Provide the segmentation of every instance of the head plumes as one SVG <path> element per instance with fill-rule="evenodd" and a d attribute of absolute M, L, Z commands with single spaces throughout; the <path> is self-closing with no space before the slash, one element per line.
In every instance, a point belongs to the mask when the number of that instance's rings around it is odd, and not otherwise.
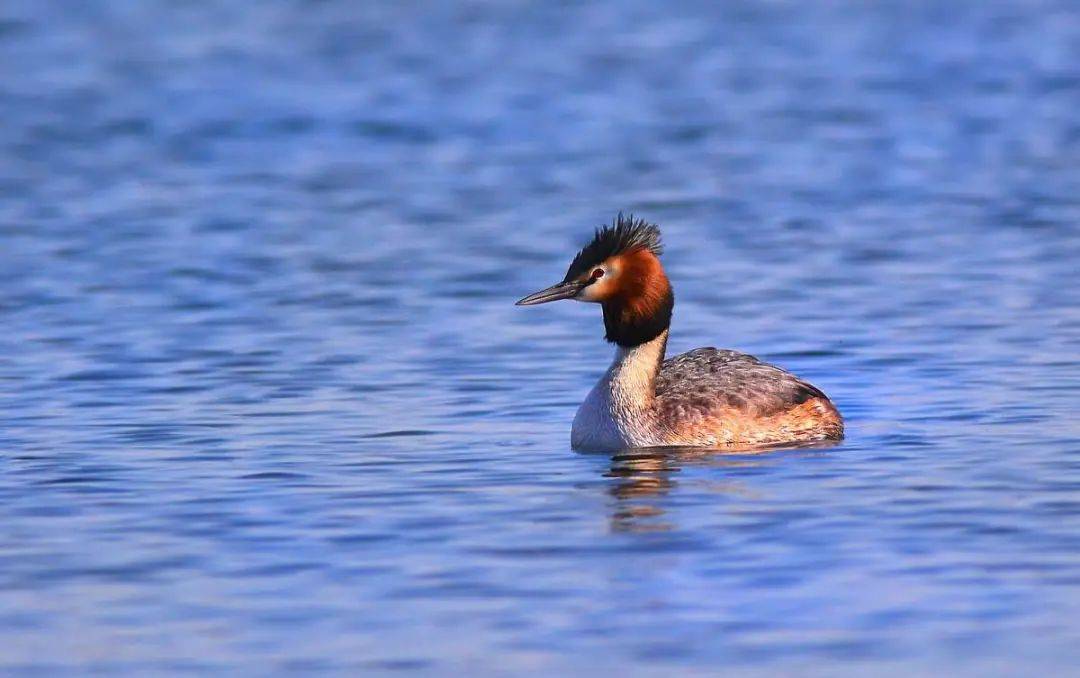
<path fill-rule="evenodd" d="M 662 252 L 662 247 L 659 227 L 642 219 L 636 219 L 631 215 L 625 216 L 621 212 L 611 223 L 595 230 L 594 239 L 576 255 L 567 272 L 565 279 L 569 281 L 584 274 L 586 271 L 612 257 L 641 249 L 647 250 L 658 257 Z"/>

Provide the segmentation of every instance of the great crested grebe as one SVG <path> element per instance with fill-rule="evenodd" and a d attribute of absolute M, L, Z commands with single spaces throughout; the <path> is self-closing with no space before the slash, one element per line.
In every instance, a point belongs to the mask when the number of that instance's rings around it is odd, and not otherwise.
<path fill-rule="evenodd" d="M 682 446 L 731 447 L 842 439 L 843 421 L 837 409 L 820 389 L 781 369 L 738 351 L 701 348 L 664 360 L 674 300 L 672 289 L 658 257 L 662 250 L 658 226 L 620 214 L 612 224 L 596 230 L 594 239 L 575 256 L 562 282 L 518 300 L 517 305 L 532 305 L 567 299 L 602 304 L 607 341 L 618 345 L 614 361 L 580 407 L 572 424 L 571 445 L 578 450 L 611 451 L 635 447 Z"/>

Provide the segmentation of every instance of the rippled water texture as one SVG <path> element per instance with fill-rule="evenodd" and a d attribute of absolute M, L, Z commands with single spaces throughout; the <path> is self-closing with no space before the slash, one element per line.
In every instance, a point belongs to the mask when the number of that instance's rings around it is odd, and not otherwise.
<path fill-rule="evenodd" d="M 1080 13 L 1075 2 L 818 3 L 413 3 L 4 0 L 0 13 L 0 667 L 5 673 L 314 672 L 713 674 L 723 671 L 953 675 L 1064 675 L 1080 662 Z M 567 447 L 572 412 L 610 359 L 596 307 L 572 304 L 515 309 L 514 299 L 557 280 L 589 231 L 622 208 L 662 223 L 677 300 L 672 350 L 708 345 L 743 349 L 796 371 L 830 393 L 849 420 L 849 439 L 838 446 L 736 456 L 682 452 L 582 455 Z"/>

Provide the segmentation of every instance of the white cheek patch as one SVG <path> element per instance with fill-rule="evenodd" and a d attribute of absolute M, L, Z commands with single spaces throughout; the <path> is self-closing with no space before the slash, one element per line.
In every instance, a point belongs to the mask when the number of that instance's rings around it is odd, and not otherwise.
<path fill-rule="evenodd" d="M 600 267 L 604 272 L 604 276 L 587 285 L 575 298 L 575 300 L 586 302 L 600 303 L 611 297 L 618 287 L 616 281 L 621 268 L 617 258 L 605 260 Z"/>
<path fill-rule="evenodd" d="M 586 286 L 575 298 L 575 300 L 586 302 L 592 302 L 597 303 L 601 301 L 603 297 L 607 296 L 607 288 L 611 281 L 607 279 L 603 279 Z"/>

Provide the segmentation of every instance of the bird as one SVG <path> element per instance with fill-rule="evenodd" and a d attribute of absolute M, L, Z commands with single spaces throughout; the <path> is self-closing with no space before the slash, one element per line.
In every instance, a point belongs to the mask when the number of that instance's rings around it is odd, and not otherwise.
<path fill-rule="evenodd" d="M 515 305 L 528 306 L 568 300 L 601 304 L 606 340 L 616 346 L 614 360 L 580 405 L 571 428 L 571 445 L 574 450 L 608 452 L 634 448 L 669 447 L 745 448 L 843 439 L 845 425 L 837 408 L 820 389 L 783 369 L 736 350 L 700 348 L 665 359 L 674 302 L 672 287 L 659 258 L 663 249 L 658 225 L 621 213 L 609 224 L 596 229 L 594 237 L 573 259 L 562 281 L 518 300 Z"/>

